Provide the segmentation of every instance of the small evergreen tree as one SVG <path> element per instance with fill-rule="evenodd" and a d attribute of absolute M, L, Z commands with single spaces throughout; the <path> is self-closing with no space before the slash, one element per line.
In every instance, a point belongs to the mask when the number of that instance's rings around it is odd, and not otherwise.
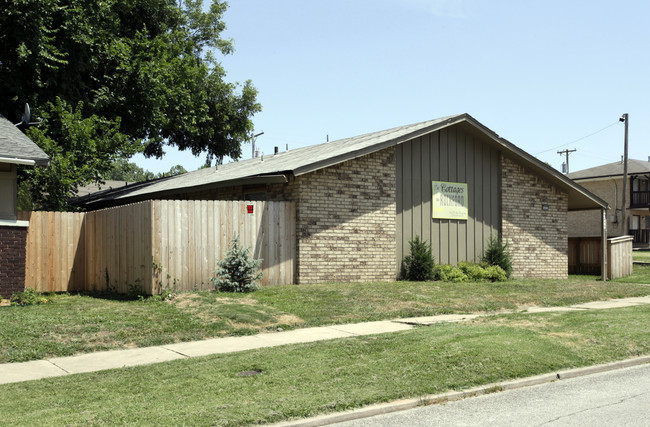
<path fill-rule="evenodd" d="M 483 262 L 484 262 L 492 266 L 500 266 L 505 272 L 508 279 L 512 273 L 512 266 L 511 255 L 508 249 L 508 244 L 503 242 L 500 237 L 492 236 L 489 241 L 488 246 L 483 257 Z"/>
<path fill-rule="evenodd" d="M 212 280 L 216 290 L 226 292 L 252 292 L 259 288 L 257 281 L 261 279 L 264 273 L 258 271 L 262 263 L 262 259 L 256 260 L 249 255 L 249 248 L 242 247 L 239 240 L 239 236 L 235 235 L 232 240 L 230 248 L 225 255 L 224 259 L 219 261 L 218 267 Z"/>
<path fill-rule="evenodd" d="M 417 235 L 414 240 L 409 241 L 410 249 L 410 254 L 403 260 L 403 276 L 410 281 L 423 281 L 432 280 L 434 276 L 434 267 L 435 261 L 432 255 L 431 248 L 429 244 L 425 241 L 421 240 Z"/>

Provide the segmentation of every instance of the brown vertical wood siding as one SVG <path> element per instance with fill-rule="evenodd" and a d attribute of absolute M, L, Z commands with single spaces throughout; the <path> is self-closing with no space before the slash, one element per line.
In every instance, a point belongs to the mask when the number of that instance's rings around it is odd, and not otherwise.
<path fill-rule="evenodd" d="M 500 154 L 485 138 L 463 125 L 457 125 L 420 137 L 397 146 L 396 151 L 397 264 L 409 253 L 409 241 L 418 236 L 430 242 L 436 263 L 455 264 L 461 261 L 479 262 L 489 236 L 500 231 Z M 432 219 L 432 181 L 468 183 L 468 220 Z"/>

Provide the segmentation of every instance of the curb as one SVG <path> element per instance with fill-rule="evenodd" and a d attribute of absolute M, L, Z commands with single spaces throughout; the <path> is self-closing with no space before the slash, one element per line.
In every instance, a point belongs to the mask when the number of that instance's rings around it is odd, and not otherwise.
<path fill-rule="evenodd" d="M 626 368 L 650 363 L 650 356 L 642 356 L 640 357 L 598 365 L 566 370 L 498 383 L 489 384 L 461 391 L 455 391 L 416 398 L 398 400 L 391 402 L 372 405 L 362 408 L 334 414 L 322 415 L 307 419 L 271 424 L 276 427 L 310 427 L 321 426 L 371 417 L 379 415 L 402 411 L 428 405 L 439 404 L 492 393 L 543 384 L 566 379 L 574 378 Z"/>

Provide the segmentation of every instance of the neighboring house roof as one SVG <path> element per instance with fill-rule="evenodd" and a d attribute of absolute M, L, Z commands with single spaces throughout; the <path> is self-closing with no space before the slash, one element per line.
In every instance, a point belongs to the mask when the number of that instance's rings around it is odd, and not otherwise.
<path fill-rule="evenodd" d="M 81 187 L 77 189 L 77 196 L 79 197 L 84 196 L 98 192 L 104 190 L 110 190 L 115 189 L 129 185 L 134 183 L 120 180 L 104 180 L 103 184 L 94 183 Z"/>
<path fill-rule="evenodd" d="M 23 164 L 35 164 L 47 166 L 49 162 L 49 158 L 41 148 L 37 145 L 19 129 L 4 117 L 0 114 L 0 162 L 6 163 Z"/>
<path fill-rule="evenodd" d="M 574 210 L 607 207 L 607 203 L 580 186 L 554 169 L 500 137 L 467 114 L 460 114 L 340 140 L 302 148 L 263 157 L 240 161 L 165 178 L 93 194 L 75 199 L 73 203 L 87 207 L 123 204 L 144 199 L 163 198 L 175 193 L 245 184 L 257 184 L 279 182 L 287 182 L 286 174 L 290 173 L 297 176 L 360 157 L 410 140 L 450 126 L 466 123 L 479 130 L 504 152 L 519 158 L 522 163 L 569 194 L 569 209 Z"/>
<path fill-rule="evenodd" d="M 574 172 L 567 174 L 567 176 L 574 180 L 593 179 L 621 176 L 622 177 L 624 173 L 624 163 L 621 161 L 611 163 L 595 167 Z M 650 174 L 650 162 L 646 161 L 632 159 L 628 159 L 628 175 Z"/>

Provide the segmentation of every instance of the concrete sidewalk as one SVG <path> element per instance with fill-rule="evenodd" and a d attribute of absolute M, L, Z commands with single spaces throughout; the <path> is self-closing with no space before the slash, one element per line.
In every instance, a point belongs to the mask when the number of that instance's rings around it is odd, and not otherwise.
<path fill-rule="evenodd" d="M 237 352 L 261 348 L 358 336 L 373 335 L 408 330 L 418 326 L 425 326 L 445 322 L 459 322 L 495 314 L 485 313 L 484 314 L 444 315 L 398 319 L 392 320 L 299 329 L 289 331 L 264 333 L 248 336 L 217 338 L 193 342 L 184 342 L 159 346 L 124 350 L 117 350 L 17 363 L 0 364 L 0 384 L 12 383 L 80 373 L 157 363 L 174 360 L 216 354 Z M 499 314 L 519 312 L 528 313 L 574 311 L 616 308 L 650 304 L 650 296 L 642 297 L 590 302 L 566 307 L 530 307 L 526 310 L 495 313 Z"/>

